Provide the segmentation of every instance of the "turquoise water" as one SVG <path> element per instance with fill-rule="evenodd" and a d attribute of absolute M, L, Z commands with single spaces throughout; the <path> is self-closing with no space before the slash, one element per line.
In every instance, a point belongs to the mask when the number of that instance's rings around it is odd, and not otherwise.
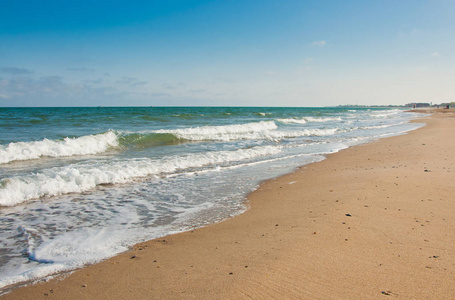
<path fill-rule="evenodd" d="M 293 170 L 298 166 L 324 159 L 324 155 L 383 137 L 404 133 L 421 125 L 408 122 L 416 116 L 398 109 L 384 108 L 268 108 L 226 107 L 148 107 L 100 108 L 0 108 L 0 288 L 16 283 L 37 279 L 56 273 L 71 270 L 112 256 L 141 241 L 214 223 L 239 214 L 246 210 L 245 196 L 257 187 L 260 181 L 278 176 Z"/>

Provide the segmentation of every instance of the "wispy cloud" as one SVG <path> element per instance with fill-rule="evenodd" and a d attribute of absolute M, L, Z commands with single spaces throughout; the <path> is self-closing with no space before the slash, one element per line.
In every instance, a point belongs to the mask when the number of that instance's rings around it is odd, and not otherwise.
<path fill-rule="evenodd" d="M 277 72 L 272 70 L 268 70 L 270 71 L 266 71 L 265 74 L 269 76 L 272 76 L 277 74 Z"/>
<path fill-rule="evenodd" d="M 133 77 L 122 77 L 122 79 L 118 80 L 117 83 L 127 85 L 131 87 L 135 87 L 147 84 L 147 82 L 146 81 L 142 81 L 137 78 Z"/>
<path fill-rule="evenodd" d="M 195 95 L 196 93 L 196 95 L 201 94 L 206 94 L 207 92 L 207 90 L 203 89 L 191 89 L 193 90 L 188 90 L 188 93 L 191 94 Z"/>
<path fill-rule="evenodd" d="M 429 55 L 432 57 L 436 57 L 440 56 L 440 53 L 438 52 L 434 52 Z"/>
<path fill-rule="evenodd" d="M 63 78 L 59 76 L 43 76 L 37 79 L 30 77 L 17 77 L 10 79 L 4 79 L 0 80 L 0 85 L 2 88 L 2 98 L 9 99 L 26 99 L 27 102 L 30 99 L 45 99 L 45 101 L 56 99 L 79 99 L 101 99 L 103 96 L 115 94 L 117 95 L 122 92 L 110 87 L 102 87 L 97 84 L 92 83 L 76 84 L 72 84 L 65 82 Z"/>
<path fill-rule="evenodd" d="M 33 74 L 33 71 L 24 68 L 14 67 L 2 67 L 1 69 L 0 67 L 0 72 L 3 73 L 11 75 L 28 75 Z"/>
<path fill-rule="evenodd" d="M 153 90 L 140 90 L 134 87 L 148 83 L 131 77 L 124 77 L 119 80 L 88 79 L 77 82 L 66 81 L 64 77 L 58 76 L 15 76 L 7 78 L 0 78 L 0 106 L 12 106 L 23 105 L 27 106 L 40 104 L 46 106 L 64 106 L 70 103 L 77 103 L 77 105 L 93 105 L 93 103 L 98 103 L 102 105 L 117 105 L 121 103 L 127 103 L 136 105 L 140 105 L 153 98 L 172 98 L 172 95 Z"/>
<path fill-rule="evenodd" d="M 328 43 L 324 40 L 319 40 L 321 41 L 316 41 L 312 42 L 312 46 L 319 47 L 323 47 Z"/>
<path fill-rule="evenodd" d="M 176 90 L 185 86 L 185 84 L 181 82 L 179 82 L 174 84 L 165 83 L 161 85 L 162 88 L 166 90 Z"/>
<path fill-rule="evenodd" d="M 99 84 L 103 83 L 103 79 L 99 78 L 97 79 L 87 79 L 82 81 L 83 83 L 88 84 Z"/>
<path fill-rule="evenodd" d="M 168 93 L 153 93 L 149 94 L 150 97 L 155 98 L 167 98 L 172 97 L 172 95 Z"/>

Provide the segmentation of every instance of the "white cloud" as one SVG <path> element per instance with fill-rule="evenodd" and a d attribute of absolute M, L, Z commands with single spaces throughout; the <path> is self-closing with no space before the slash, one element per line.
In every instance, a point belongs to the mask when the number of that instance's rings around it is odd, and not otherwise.
<path fill-rule="evenodd" d="M 264 73 L 269 76 L 272 76 L 276 74 L 276 72 L 271 70 L 267 71 Z"/>
<path fill-rule="evenodd" d="M 436 57 L 440 56 L 440 53 L 438 52 L 434 52 L 429 55 L 432 57 Z"/>
<path fill-rule="evenodd" d="M 327 43 L 325 40 L 319 40 L 321 41 L 316 41 L 312 42 L 312 46 L 320 47 L 324 47 Z"/>

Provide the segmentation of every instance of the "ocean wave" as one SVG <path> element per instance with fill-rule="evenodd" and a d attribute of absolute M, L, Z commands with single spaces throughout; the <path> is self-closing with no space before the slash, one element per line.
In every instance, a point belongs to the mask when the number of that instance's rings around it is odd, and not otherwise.
<path fill-rule="evenodd" d="M 334 121 L 342 121 L 342 118 L 340 117 L 304 117 L 301 119 L 293 119 L 295 118 L 289 119 L 278 119 L 277 121 L 288 124 L 292 123 L 301 124 L 305 124 L 309 122 L 318 122 L 318 123 Z"/>
<path fill-rule="evenodd" d="M 0 183 L 0 206 L 12 206 L 25 201 L 47 196 L 54 196 L 71 193 L 80 193 L 94 188 L 99 185 L 125 183 L 143 177 L 154 175 L 177 173 L 190 168 L 200 168 L 220 164 L 225 164 L 237 161 L 243 161 L 262 156 L 271 155 L 281 152 L 281 146 L 263 146 L 232 151 L 221 151 L 191 154 L 184 156 L 174 156 L 158 160 L 152 160 L 147 158 L 110 161 L 92 161 L 44 170 L 40 173 L 3 179 Z"/>
<path fill-rule="evenodd" d="M 183 142 L 180 138 L 175 135 L 171 133 L 165 133 L 143 132 L 119 132 L 119 139 L 120 147 L 125 148 L 129 148 L 129 147 L 142 149 L 156 146 L 171 145 L 178 144 Z"/>
<path fill-rule="evenodd" d="M 200 114 L 198 113 L 179 113 L 181 114 L 176 114 L 172 115 L 172 117 L 180 119 L 187 120 L 196 119 L 200 117 Z"/>
<path fill-rule="evenodd" d="M 400 124 L 388 124 L 384 125 L 380 125 L 370 126 L 366 126 L 355 128 L 358 129 L 364 130 L 377 129 L 387 128 L 389 127 L 398 125 Z"/>
<path fill-rule="evenodd" d="M 153 131 L 154 133 L 171 134 L 183 140 L 198 141 L 211 140 L 226 141 L 244 139 L 252 139 L 267 135 L 267 133 L 278 128 L 274 121 L 262 121 L 260 122 L 220 126 L 208 126 L 194 127 L 170 130 L 159 130 Z"/>
<path fill-rule="evenodd" d="M 377 118 L 386 118 L 397 114 L 401 111 L 399 110 L 391 110 L 387 111 L 380 111 L 374 112 L 369 114 L 370 117 Z"/>
<path fill-rule="evenodd" d="M 295 131 L 280 131 L 270 132 L 268 136 L 269 139 L 275 140 L 279 140 L 285 138 L 294 138 L 312 136 L 326 136 L 333 135 L 339 131 L 339 129 L 337 128 L 328 128 L 326 129 L 307 129 Z"/>
<path fill-rule="evenodd" d="M 143 131 L 138 132 L 124 131 L 110 131 L 103 133 L 73 138 L 66 138 L 62 140 L 52 140 L 44 139 L 40 141 L 24 142 L 14 142 L 4 146 L 0 146 L 0 164 L 16 161 L 32 160 L 44 157 L 52 157 L 52 158 L 100 154 L 113 149 L 141 148 L 141 149 L 158 146 L 178 144 L 190 141 L 218 141 L 251 140 L 255 139 L 276 141 L 285 138 L 292 138 L 306 136 L 322 136 L 334 134 L 338 129 L 320 129 L 288 130 L 279 130 L 275 121 L 262 121 L 242 124 L 213 126 L 190 127 L 179 129 Z M 279 119 L 280 123 L 296 123 L 303 124 L 307 121 L 301 119 Z"/>
<path fill-rule="evenodd" d="M 6 146 L 0 145 L 0 164 L 8 163 L 14 161 L 37 159 L 41 157 L 65 157 L 79 155 L 89 155 L 98 154 L 106 151 L 111 148 L 119 146 L 118 136 L 114 131 L 110 131 L 100 134 L 84 136 L 76 138 L 66 138 L 58 141 L 45 139 L 40 141 L 24 142 L 19 142 L 11 143 Z"/>
<path fill-rule="evenodd" d="M 170 130 L 162 130 L 154 131 L 154 133 L 162 133 L 173 134 L 179 139 L 193 141 L 220 141 L 243 140 L 254 139 L 277 140 L 285 138 L 291 138 L 307 136 L 320 136 L 331 135 L 337 132 L 338 128 L 324 129 L 308 129 L 291 131 L 277 130 L 279 128 L 274 121 L 263 121 L 259 122 L 233 125 L 219 126 L 207 126 Z"/>
<path fill-rule="evenodd" d="M 307 122 L 306 120 L 302 119 L 279 119 L 276 121 L 286 124 L 291 124 L 295 123 L 296 124 L 306 124 Z"/>
<path fill-rule="evenodd" d="M 342 118 L 340 117 L 305 117 L 304 120 L 306 120 L 308 122 L 321 122 L 338 121 L 342 121 Z"/>
<path fill-rule="evenodd" d="M 271 113 L 257 112 L 256 112 L 253 114 L 260 116 L 269 116 L 273 114 Z"/>

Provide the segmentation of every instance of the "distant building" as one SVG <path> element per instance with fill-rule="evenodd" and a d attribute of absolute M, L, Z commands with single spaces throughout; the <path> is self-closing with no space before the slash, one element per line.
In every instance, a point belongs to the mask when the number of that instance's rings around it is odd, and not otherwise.
<path fill-rule="evenodd" d="M 428 103 L 409 103 L 404 106 L 408 107 L 417 108 L 430 107 L 430 104 Z"/>

